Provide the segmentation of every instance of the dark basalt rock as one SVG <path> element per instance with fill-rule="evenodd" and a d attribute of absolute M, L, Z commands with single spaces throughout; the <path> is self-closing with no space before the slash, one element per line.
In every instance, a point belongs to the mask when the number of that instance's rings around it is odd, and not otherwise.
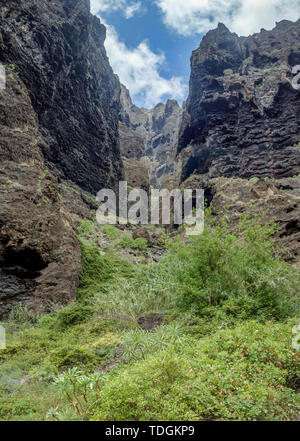
<path fill-rule="evenodd" d="M 81 269 L 81 251 L 76 235 L 76 230 L 81 218 L 92 218 L 91 210 L 97 209 L 94 194 L 103 187 L 117 189 L 119 180 L 124 176 L 119 144 L 120 83 L 110 67 L 104 46 L 106 31 L 99 19 L 90 14 L 90 2 L 86 0 L 31 0 L 25 1 L 7 0 L 0 8 L 0 61 L 6 68 L 7 88 L 0 92 L 0 318 L 6 318 L 12 308 L 21 304 L 37 312 L 46 312 L 75 300 Z"/>
<path fill-rule="evenodd" d="M 42 151 L 45 145 L 38 132 L 38 121 L 25 85 L 19 78 L 15 71 L 6 66 L 7 78 L 7 88 L 0 92 L 0 257 L 0 319 L 6 318 L 13 307 L 20 305 L 24 305 L 37 312 L 47 312 L 54 308 L 75 300 L 81 269 L 81 253 L 72 219 L 61 198 L 57 178 L 45 167 Z"/>
<path fill-rule="evenodd" d="M 300 148 L 292 147 L 300 141 L 300 93 L 291 86 L 292 77 L 291 70 L 295 64 L 300 64 L 300 20 L 295 23 L 287 21 L 280 22 L 272 31 L 263 31 L 250 37 L 239 37 L 228 30 L 224 25 L 220 24 L 217 29 L 209 32 L 203 39 L 198 50 L 194 51 L 191 60 L 191 69 L 190 90 L 184 113 L 179 136 L 178 151 L 179 159 L 182 163 L 181 181 L 185 181 L 191 174 L 203 176 L 203 182 L 219 176 L 248 178 L 255 177 L 285 178 L 298 175 L 300 167 Z"/>
<path fill-rule="evenodd" d="M 157 328 L 161 326 L 163 323 L 163 317 L 161 314 L 157 313 L 153 313 L 151 314 L 146 314 L 140 317 L 139 316 L 138 323 L 140 327 L 140 328 L 146 331 L 153 331 Z"/>
<path fill-rule="evenodd" d="M 27 87 L 35 111 L 38 116 L 40 134 L 44 140 L 43 152 L 48 168 L 61 178 L 68 179 L 93 194 L 103 188 L 117 188 L 117 183 L 123 175 L 119 147 L 118 122 L 120 99 L 120 85 L 109 64 L 104 45 L 106 30 L 98 18 L 90 14 L 90 0 L 28 0 L 24 1 L 6 0 L 0 7 L 0 27 L 1 31 L 0 62 L 15 65 L 16 71 Z"/>

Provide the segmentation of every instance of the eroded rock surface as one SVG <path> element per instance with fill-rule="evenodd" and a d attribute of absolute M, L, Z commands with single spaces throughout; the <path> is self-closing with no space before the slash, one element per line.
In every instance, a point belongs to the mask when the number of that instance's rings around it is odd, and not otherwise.
<path fill-rule="evenodd" d="M 282 249 L 285 260 L 292 263 L 300 263 L 300 180 L 296 178 L 273 180 L 269 178 L 253 178 L 249 180 L 238 178 L 229 178 L 221 177 L 206 181 L 206 195 L 209 199 L 213 215 L 219 217 L 225 216 L 229 222 L 230 228 L 234 231 L 238 224 L 243 213 L 255 214 L 259 214 L 259 221 L 263 223 L 273 221 L 277 224 L 278 230 L 275 236 L 276 243 Z M 195 189 L 200 188 L 203 183 L 203 179 L 201 176 L 193 175 L 185 181 L 182 187 Z"/>
<path fill-rule="evenodd" d="M 104 45 L 106 30 L 98 18 L 90 14 L 90 0 L 29 0 L 23 1 L 7 0 L 0 5 L 0 25 L 1 31 L 0 62 L 13 65 L 28 89 L 34 110 L 38 117 L 39 131 L 45 142 L 42 148 L 47 167 L 60 177 L 74 182 L 87 191 L 95 193 L 104 188 L 117 188 L 117 183 L 122 176 L 122 167 L 119 147 L 118 120 L 120 104 L 120 85 L 109 64 Z"/>
<path fill-rule="evenodd" d="M 45 167 L 42 149 L 46 146 L 39 135 L 37 117 L 35 113 L 26 87 L 15 72 L 6 66 L 7 74 L 7 88 L 0 93 L 0 217 L 0 317 L 4 318 L 14 306 L 25 305 L 36 312 L 45 312 L 76 299 L 76 292 L 79 282 L 81 251 L 73 227 L 71 217 L 63 204 L 59 190 L 57 178 Z"/>
<path fill-rule="evenodd" d="M 120 131 L 120 140 L 122 153 L 127 159 L 136 160 L 148 171 L 149 180 L 151 185 L 158 187 L 164 186 L 170 178 L 177 176 L 177 169 L 176 154 L 179 128 L 182 114 L 182 109 L 175 100 L 168 100 L 165 105 L 161 103 L 157 105 L 154 109 L 145 109 L 137 107 L 133 104 L 128 90 L 122 85 L 121 98 Z"/>
<path fill-rule="evenodd" d="M 300 93 L 291 86 L 292 67 L 300 63 L 300 20 L 295 23 L 283 20 L 271 31 L 264 31 L 249 37 L 239 37 L 231 32 L 221 23 L 216 30 L 209 32 L 203 39 L 198 50 L 194 51 L 191 60 L 191 69 L 190 90 L 183 117 L 183 121 L 180 131 L 178 150 L 178 158 L 182 163 L 182 173 L 181 180 L 185 181 L 192 173 L 202 176 L 204 181 L 218 176 L 247 178 L 258 177 L 282 178 L 291 177 L 299 173 L 300 163 L 300 148 L 293 146 L 300 142 Z"/>

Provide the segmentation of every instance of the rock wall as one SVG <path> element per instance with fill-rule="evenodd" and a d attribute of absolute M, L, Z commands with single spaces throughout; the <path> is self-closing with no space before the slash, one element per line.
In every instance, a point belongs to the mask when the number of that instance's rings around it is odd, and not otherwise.
<path fill-rule="evenodd" d="M 100 20 L 90 14 L 90 2 L 86 0 L 8 0 L 0 4 L 0 62 L 6 69 L 7 87 L 0 92 L 0 318 L 5 318 L 15 306 L 24 305 L 37 312 L 45 312 L 75 300 L 81 269 L 81 253 L 76 233 L 81 218 L 91 218 L 91 211 L 96 208 L 94 194 L 104 187 L 117 189 L 119 180 L 124 177 L 119 142 L 120 82 L 111 69 L 104 47 L 106 31 Z"/>
<path fill-rule="evenodd" d="M 90 0 L 28 0 L 24 1 L 8 0 L 0 5 L 0 27 L 1 31 L 0 54 L 0 62 L 13 65 L 28 89 L 34 110 L 38 117 L 40 135 L 44 138 L 43 155 L 49 169 L 61 178 L 70 180 L 91 193 L 96 193 L 102 188 L 115 188 L 117 183 L 122 176 L 122 166 L 119 147 L 118 120 L 120 103 L 120 85 L 109 64 L 104 45 L 106 30 L 98 18 L 90 14 Z"/>
<path fill-rule="evenodd" d="M 6 317 L 12 308 L 19 305 L 25 305 L 37 312 L 45 312 L 76 299 L 76 292 L 79 282 L 81 251 L 74 231 L 72 219 L 61 198 L 57 179 L 45 166 L 42 151 L 46 146 L 39 134 L 37 116 L 32 106 L 27 89 L 14 70 L 6 66 L 7 76 L 7 88 L 0 92 L 0 216 L 0 318 Z"/>
<path fill-rule="evenodd" d="M 300 20 L 295 23 L 283 20 L 271 31 L 264 31 L 249 37 L 239 37 L 231 32 L 221 23 L 216 30 L 209 32 L 203 39 L 199 48 L 192 53 L 191 64 L 190 92 L 185 108 L 178 142 L 178 158 L 182 163 L 181 182 L 193 174 L 201 176 L 203 185 L 210 179 L 221 176 L 245 178 L 260 177 L 280 178 L 298 175 L 300 166 L 300 148 L 294 146 L 300 142 L 300 93 L 292 88 L 291 82 L 292 76 L 291 70 L 293 66 L 300 63 Z"/>
<path fill-rule="evenodd" d="M 178 135 L 182 114 L 182 109 L 175 100 L 168 100 L 165 105 L 161 103 L 152 109 L 145 109 L 135 106 L 132 102 L 128 90 L 122 85 L 121 100 L 120 127 L 120 139 L 122 152 L 125 157 L 138 160 L 148 170 L 150 183 L 151 185 L 159 187 L 166 186 L 177 174 L 177 167 L 176 156 Z"/>

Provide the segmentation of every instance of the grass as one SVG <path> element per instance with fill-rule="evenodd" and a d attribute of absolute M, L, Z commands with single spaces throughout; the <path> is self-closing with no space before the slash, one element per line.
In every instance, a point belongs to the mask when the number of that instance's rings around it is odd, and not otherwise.
<path fill-rule="evenodd" d="M 102 233 L 106 235 L 111 239 L 113 240 L 117 239 L 120 233 L 114 226 L 110 225 L 106 225 L 101 228 Z"/>
<path fill-rule="evenodd" d="M 180 338 L 175 334 L 164 349 L 152 347 L 142 360 L 123 367 L 120 371 L 103 380 L 99 403 L 96 409 L 92 409 L 91 419 L 100 420 L 170 420 L 174 421 L 189 420 L 270 420 L 293 419 L 299 408 L 299 399 L 296 393 L 287 386 L 288 381 L 299 367 L 299 359 L 295 357 L 289 347 L 290 325 L 259 324 L 255 322 L 249 322 L 233 330 L 218 331 L 212 336 L 201 339 Z"/>
<path fill-rule="evenodd" d="M 142 238 L 133 239 L 132 235 L 128 234 L 124 234 L 118 241 L 117 243 L 120 247 L 124 248 L 128 248 L 133 250 L 146 251 L 147 251 L 148 247 L 148 244 L 146 239 Z"/>
<path fill-rule="evenodd" d="M 77 302 L 47 315 L 34 316 L 24 308 L 15 309 L 6 325 L 8 349 L 0 351 L 0 420 L 99 420 L 294 420 L 299 412 L 299 396 L 296 391 L 299 380 L 299 355 L 292 346 L 292 329 L 299 315 L 298 275 L 292 266 L 282 262 L 271 238 L 275 227 L 271 224 L 262 227 L 258 220 L 245 216 L 235 234 L 230 233 L 225 221 L 218 225 L 208 220 L 205 234 L 184 244 L 178 237 L 173 241 L 166 256 L 157 265 L 134 265 L 123 259 L 111 248 L 101 252 L 92 239 L 97 233 L 94 222 L 85 221 L 79 230 L 83 269 Z M 153 312 L 164 315 L 164 324 L 153 333 L 140 330 L 137 320 L 139 316 Z M 111 229 L 102 234 L 114 234 Z M 126 244 L 130 247 L 132 238 Z"/>

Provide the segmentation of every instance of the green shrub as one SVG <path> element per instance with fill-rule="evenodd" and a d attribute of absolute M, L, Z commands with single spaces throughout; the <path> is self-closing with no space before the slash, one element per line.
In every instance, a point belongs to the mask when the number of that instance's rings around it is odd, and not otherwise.
<path fill-rule="evenodd" d="M 133 245 L 133 249 L 136 249 L 142 251 L 146 251 L 148 248 L 148 243 L 146 239 L 144 238 L 136 238 Z"/>
<path fill-rule="evenodd" d="M 113 254 L 109 254 L 101 255 L 98 247 L 86 244 L 81 241 L 82 259 L 83 271 L 81 277 L 81 283 L 80 285 L 81 289 L 90 290 L 96 287 L 100 287 L 105 283 L 114 279 L 118 273 L 118 276 L 131 277 L 133 270 L 133 265 L 126 261 L 119 258 Z"/>
<path fill-rule="evenodd" d="M 146 239 L 145 238 L 141 238 L 133 239 L 133 237 L 132 236 L 128 234 L 124 234 L 118 242 L 118 245 L 122 247 L 123 248 L 127 248 L 135 250 L 144 251 L 148 250 L 148 244 Z"/>
<path fill-rule="evenodd" d="M 299 296 L 297 296 L 297 282 L 299 282 L 299 275 L 295 269 L 282 261 L 272 253 L 274 244 L 272 237 L 276 227 L 270 224 L 263 226 L 259 224 L 258 219 L 251 220 L 245 217 L 240 226 L 240 231 L 235 234 L 229 234 L 227 225 L 217 227 L 213 230 L 207 229 L 203 235 L 194 238 L 191 244 L 186 246 L 179 243 L 174 248 L 175 257 L 183 264 L 178 270 L 179 286 L 178 306 L 182 309 L 195 311 L 201 316 L 215 316 L 220 307 L 224 314 L 243 319 L 259 317 L 263 320 L 274 318 L 279 320 L 287 317 L 296 315 L 299 311 Z"/>
<path fill-rule="evenodd" d="M 55 383 L 61 394 L 66 396 L 70 405 L 70 409 L 66 410 L 59 410 L 59 407 L 51 408 L 47 413 L 47 419 L 63 421 L 68 420 L 86 420 L 89 414 L 89 409 L 91 405 L 95 406 L 98 402 L 99 398 L 98 397 L 101 391 L 100 384 L 101 375 L 95 374 L 91 376 L 85 376 L 83 372 L 79 371 L 77 368 L 73 368 L 55 378 Z"/>
<path fill-rule="evenodd" d="M 49 362 L 60 370 L 65 369 L 69 367 L 76 366 L 82 366 L 86 369 L 93 367 L 95 368 L 99 366 L 100 362 L 101 356 L 91 349 L 89 347 L 81 346 L 74 347 L 70 346 L 59 345 L 56 349 L 51 351 L 49 355 Z"/>
<path fill-rule="evenodd" d="M 117 244 L 123 248 L 127 248 L 132 249 L 134 245 L 134 240 L 131 234 L 124 234 L 117 243 L 119 243 Z"/>
<path fill-rule="evenodd" d="M 59 310 L 55 316 L 55 320 L 52 326 L 57 327 L 63 329 L 73 325 L 87 321 L 93 314 L 94 310 L 91 306 L 85 305 L 79 302 L 77 302 L 69 305 L 63 309 Z"/>
<path fill-rule="evenodd" d="M 199 340 L 183 341 L 182 344 L 170 343 L 166 349 L 147 356 L 144 360 L 125 366 L 113 375 L 102 381 L 99 403 L 93 409 L 93 420 L 144 420 L 148 421 L 163 420 L 283 420 L 296 419 L 299 409 L 299 398 L 296 392 L 288 387 L 289 379 L 294 376 L 300 367 L 299 357 L 290 350 L 291 325 L 275 325 L 271 323 L 264 325 L 254 322 L 249 322 L 234 330 L 220 331 L 213 336 Z"/>
<path fill-rule="evenodd" d="M 95 226 L 93 222 L 87 219 L 83 219 L 85 220 L 82 220 L 81 224 L 78 229 L 78 233 L 79 237 L 86 237 L 88 238 L 92 236 L 95 232 Z"/>

